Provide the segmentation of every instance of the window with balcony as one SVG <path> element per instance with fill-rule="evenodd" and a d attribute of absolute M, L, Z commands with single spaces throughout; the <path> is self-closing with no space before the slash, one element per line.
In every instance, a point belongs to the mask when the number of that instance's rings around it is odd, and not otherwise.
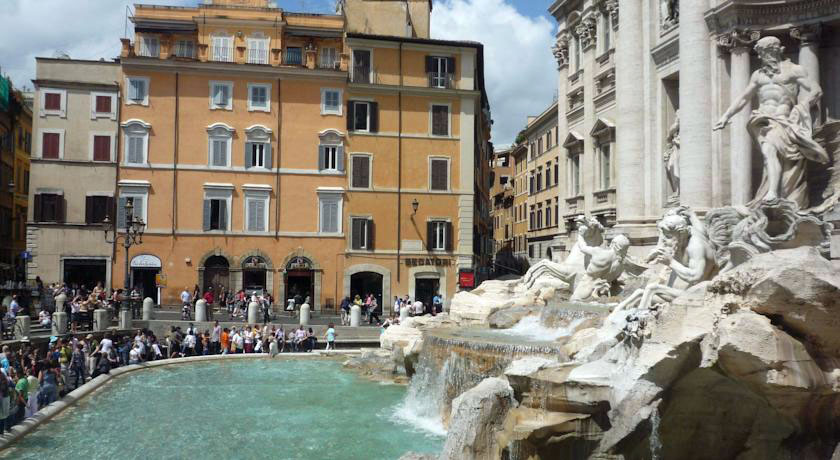
<path fill-rule="evenodd" d="M 211 60 L 219 62 L 233 62 L 233 36 L 216 35 L 211 37 Z"/>
<path fill-rule="evenodd" d="M 353 62 L 352 71 L 352 81 L 355 83 L 372 83 L 372 58 L 370 50 L 360 49 L 354 49 L 352 55 Z"/>
<path fill-rule="evenodd" d="M 158 39 L 155 37 L 143 36 L 145 37 L 141 37 L 138 55 L 146 57 L 159 57 L 159 52 L 160 52 Z"/>
<path fill-rule="evenodd" d="M 186 58 L 195 58 L 195 43 L 191 40 L 177 40 L 175 44 L 174 53 L 175 57 Z"/>
<path fill-rule="evenodd" d="M 228 81 L 210 81 L 210 109 L 232 110 L 232 101 L 233 83 Z"/>
<path fill-rule="evenodd" d="M 247 63 L 252 64 L 269 64 L 268 59 L 269 39 L 264 37 L 247 38 Z"/>
<path fill-rule="evenodd" d="M 431 56 L 426 56 L 426 70 L 429 80 L 430 87 L 437 88 L 453 88 L 453 77 L 455 69 L 455 61 L 453 57 Z"/>
<path fill-rule="evenodd" d="M 324 47 L 319 50 L 319 59 L 318 64 L 319 68 L 324 69 L 337 69 L 339 63 L 337 49 L 332 47 Z"/>
<path fill-rule="evenodd" d="M 303 65 L 303 56 L 301 47 L 287 47 L 285 51 L 284 64 L 289 65 Z"/>

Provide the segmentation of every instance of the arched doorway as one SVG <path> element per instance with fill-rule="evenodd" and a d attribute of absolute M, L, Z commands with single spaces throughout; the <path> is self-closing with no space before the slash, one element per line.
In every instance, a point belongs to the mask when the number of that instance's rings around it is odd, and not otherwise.
<path fill-rule="evenodd" d="M 351 275 L 350 288 L 350 295 L 352 300 L 358 294 L 363 300 L 367 294 L 373 294 L 377 301 L 378 305 L 382 307 L 383 311 L 387 311 L 387 307 L 383 302 L 383 275 L 375 272 L 360 272 Z"/>
<path fill-rule="evenodd" d="M 227 289 L 229 286 L 229 269 L 230 269 L 228 261 L 225 257 L 218 255 L 210 256 L 205 262 L 204 267 L 204 272 L 202 292 L 206 292 L 211 285 L 214 289 L 214 291 L 218 290 L 219 285 L 223 286 Z"/>
<path fill-rule="evenodd" d="M 248 295 L 255 292 L 259 295 L 268 292 L 270 287 L 267 281 L 267 263 L 261 256 L 250 256 L 245 258 L 242 264 L 242 286 Z"/>
<path fill-rule="evenodd" d="M 144 299 L 148 297 L 154 300 L 155 304 L 159 304 L 160 300 L 160 291 L 157 285 L 156 275 L 160 274 L 162 265 L 160 259 L 156 256 L 148 254 L 143 254 L 133 257 L 130 263 L 131 269 L 131 276 L 130 287 L 135 288 L 139 291 Z"/>
<path fill-rule="evenodd" d="M 309 295 L 310 301 L 314 303 L 315 279 L 312 260 L 299 255 L 290 259 L 286 266 L 286 271 L 284 275 L 284 283 L 286 287 L 285 293 L 284 304 L 291 298 L 296 298 L 302 301 Z"/>

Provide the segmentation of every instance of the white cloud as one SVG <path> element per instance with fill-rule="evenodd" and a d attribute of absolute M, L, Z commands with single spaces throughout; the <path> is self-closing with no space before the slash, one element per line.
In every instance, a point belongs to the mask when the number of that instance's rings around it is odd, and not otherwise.
<path fill-rule="evenodd" d="M 550 105 L 556 89 L 557 74 L 550 48 L 553 41 L 553 25 L 546 17 L 530 18 L 519 13 L 511 4 L 511 0 L 444 0 L 435 4 L 432 14 L 431 31 L 433 38 L 477 41 L 484 44 L 485 82 L 494 121 L 493 132 L 493 142 L 498 145 L 512 143 L 519 131 L 524 127 L 528 115 L 537 115 Z"/>
<path fill-rule="evenodd" d="M 64 52 L 72 58 L 83 59 L 111 59 L 118 56 L 120 51 L 120 38 L 124 36 L 126 23 L 126 6 L 135 4 L 135 0 L 3 0 L 4 13 L 0 18 L 0 65 L 3 73 L 10 76 L 17 87 L 32 86 L 31 79 L 35 78 L 35 57 L 52 57 L 57 52 Z M 195 3 L 185 0 L 155 0 L 155 4 L 173 5 Z M 132 23 L 128 22 L 128 34 L 132 32 Z"/>

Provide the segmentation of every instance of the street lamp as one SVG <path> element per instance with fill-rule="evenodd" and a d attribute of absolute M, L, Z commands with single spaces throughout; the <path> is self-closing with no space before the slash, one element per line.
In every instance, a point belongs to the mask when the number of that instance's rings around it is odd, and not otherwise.
<path fill-rule="evenodd" d="M 117 228 L 118 223 L 112 221 L 106 216 L 102 223 L 102 228 L 105 234 L 105 240 L 109 243 L 114 243 L 122 239 L 122 244 L 125 250 L 125 263 L 124 294 L 122 302 L 122 308 L 128 308 L 127 301 L 130 290 L 129 282 L 130 272 L 129 250 L 133 245 L 142 245 L 142 236 L 146 227 L 146 223 L 134 215 L 134 206 L 132 200 L 127 200 L 124 209 L 125 219 L 124 228 Z"/>
<path fill-rule="evenodd" d="M 416 198 L 411 203 L 413 211 L 413 215 L 416 214 L 417 211 L 419 207 L 419 203 Z"/>

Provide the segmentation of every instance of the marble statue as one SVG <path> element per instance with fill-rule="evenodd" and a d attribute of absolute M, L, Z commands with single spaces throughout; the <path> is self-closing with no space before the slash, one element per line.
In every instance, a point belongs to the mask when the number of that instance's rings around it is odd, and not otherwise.
<path fill-rule="evenodd" d="M 626 255 L 630 245 L 629 239 L 624 234 L 619 234 L 612 239 L 608 247 L 596 246 L 590 246 L 582 236 L 578 236 L 577 246 L 584 255 L 588 256 L 589 260 L 584 272 L 576 281 L 574 290 L 570 300 L 575 301 L 584 301 L 596 297 L 607 297 L 619 289 L 618 280 L 625 271 L 631 272 L 638 275 L 645 269 L 634 262 Z"/>
<path fill-rule="evenodd" d="M 654 301 L 669 302 L 682 293 L 685 289 L 712 278 L 717 274 L 718 268 L 715 258 L 715 249 L 706 232 L 705 226 L 689 208 L 681 206 L 667 211 L 657 225 L 660 233 L 658 244 L 648 257 L 647 261 L 663 265 L 668 269 L 667 279 L 656 281 L 636 291 L 619 304 L 616 310 L 635 308 L 649 309 L 654 305 Z"/>
<path fill-rule="evenodd" d="M 754 95 L 758 95 L 759 107 L 752 112 L 748 125 L 749 132 L 760 147 L 764 160 L 763 178 L 751 207 L 761 200 L 771 201 L 780 198 L 794 201 L 802 210 L 809 206 L 806 159 L 823 165 L 830 160 L 826 150 L 812 138 L 813 128 L 810 113 L 811 106 L 817 102 L 822 93 L 815 76 L 810 76 L 804 68 L 783 57 L 784 50 L 779 39 L 772 36 L 760 38 L 754 47 L 761 62 L 761 67 L 753 73 L 747 87 L 725 112 L 713 129 L 717 130 L 725 127 L 731 117 L 750 103 Z"/>
<path fill-rule="evenodd" d="M 571 286 L 573 285 L 577 275 L 585 272 L 585 267 L 589 258 L 580 250 L 580 244 L 576 243 L 572 248 L 569 255 L 563 262 L 559 263 L 548 260 L 542 260 L 532 266 L 520 280 L 520 284 L 529 290 L 534 288 L 541 282 L 554 279 L 559 280 Z M 604 229 L 597 219 L 578 216 L 576 220 L 579 239 L 583 240 L 589 247 L 600 247 L 604 241 L 603 235 Z"/>
<path fill-rule="evenodd" d="M 662 29 L 668 29 L 679 23 L 679 0 L 660 0 L 660 21 Z"/>
<path fill-rule="evenodd" d="M 679 166 L 680 140 L 680 129 L 679 110 L 676 110 L 675 119 L 669 130 L 666 140 L 667 144 L 663 157 L 667 179 L 671 189 L 672 193 L 668 200 L 668 204 L 675 205 L 679 204 L 680 182 Z"/>

